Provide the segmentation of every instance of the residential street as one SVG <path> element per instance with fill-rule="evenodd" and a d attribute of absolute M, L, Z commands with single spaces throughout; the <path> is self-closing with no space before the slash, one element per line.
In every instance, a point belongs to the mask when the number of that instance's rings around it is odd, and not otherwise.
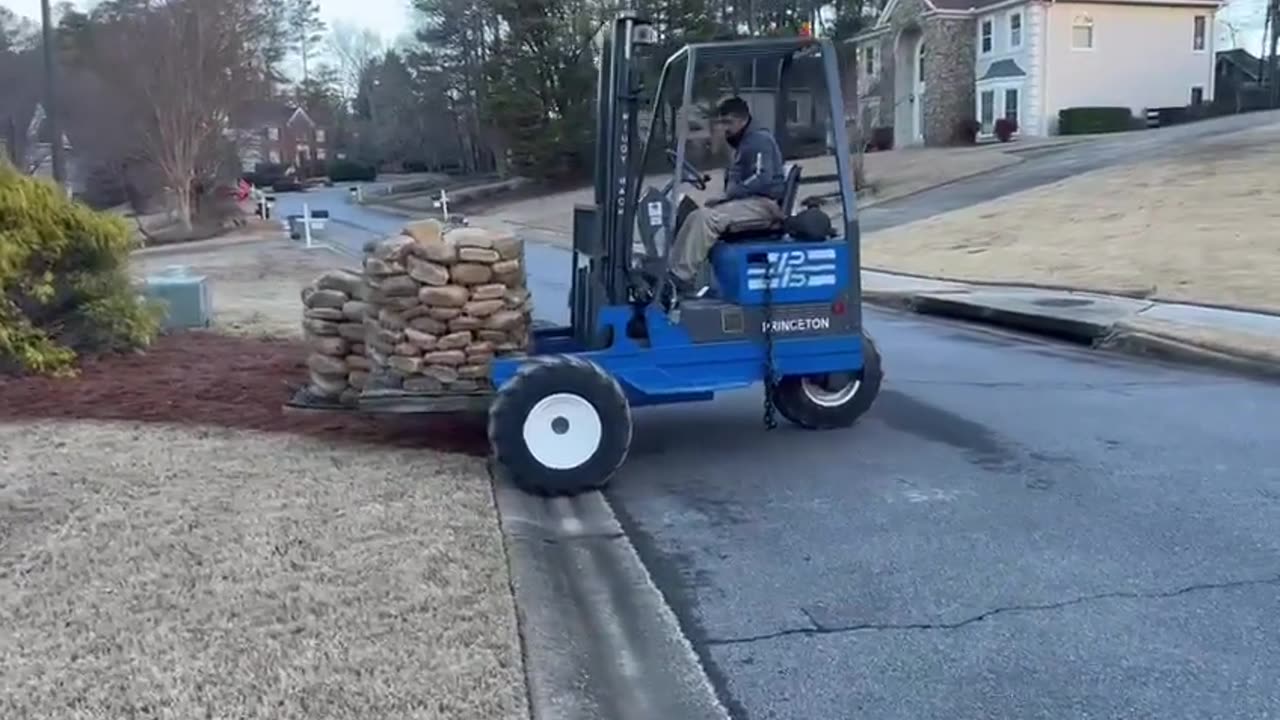
<path fill-rule="evenodd" d="M 1280 635 L 1273 623 L 1280 591 L 1280 475 L 1271 441 L 1280 412 L 1280 387 L 1155 365 L 917 317 L 871 311 L 868 324 L 883 348 L 887 387 L 867 419 L 849 431 L 817 433 L 785 428 L 765 434 L 758 391 L 726 397 L 714 404 L 638 413 L 634 453 L 607 496 L 738 718 L 1266 717 L 1279 711 Z"/>

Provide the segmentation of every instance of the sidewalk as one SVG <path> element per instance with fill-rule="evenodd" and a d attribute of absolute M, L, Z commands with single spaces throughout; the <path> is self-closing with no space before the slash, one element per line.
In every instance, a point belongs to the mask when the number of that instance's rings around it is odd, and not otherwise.
<path fill-rule="evenodd" d="M 964 283 L 867 270 L 863 271 L 863 293 L 865 302 L 908 309 L 919 313 L 976 321 L 1128 353 L 1280 377 L 1280 316 L 1171 302 L 1157 302 L 1113 295 L 1013 285 Z"/>

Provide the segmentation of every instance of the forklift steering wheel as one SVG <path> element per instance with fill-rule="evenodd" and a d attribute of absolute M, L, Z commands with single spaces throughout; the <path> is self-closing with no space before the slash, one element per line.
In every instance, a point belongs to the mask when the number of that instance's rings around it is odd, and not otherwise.
<path fill-rule="evenodd" d="M 705 191 L 711 179 L 711 175 L 702 173 L 686 159 L 683 161 L 683 180 L 692 184 L 700 191 Z M 667 150 L 667 155 L 673 166 L 677 165 L 678 155 L 674 150 Z"/>

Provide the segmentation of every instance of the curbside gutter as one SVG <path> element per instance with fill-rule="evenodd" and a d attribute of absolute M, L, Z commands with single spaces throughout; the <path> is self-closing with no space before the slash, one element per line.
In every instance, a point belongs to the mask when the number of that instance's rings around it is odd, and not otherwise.
<path fill-rule="evenodd" d="M 728 720 L 729 716 L 672 611 L 650 577 L 602 494 L 596 491 L 572 498 L 540 498 L 521 492 L 491 463 L 490 469 L 514 593 L 532 720 L 647 720 L 655 718 L 690 720 Z"/>
<path fill-rule="evenodd" d="M 1095 347 L 1163 360 L 1213 367 L 1251 376 L 1280 380 L 1280 355 L 1252 351 L 1238 347 L 1217 346 L 1213 343 L 1192 340 L 1129 327 L 1119 324 L 1094 343 Z"/>
<path fill-rule="evenodd" d="M 1156 303 L 1125 300 L 1128 309 L 1107 308 L 1104 312 L 1080 311 L 1074 304 L 1086 305 L 1095 302 L 1111 303 L 1122 299 L 1070 291 L 1045 291 L 1040 293 L 1044 307 L 1029 301 L 1006 302 L 1007 298 L 987 299 L 982 291 L 955 290 L 864 290 L 863 299 L 869 304 L 928 315 L 975 322 L 1088 346 L 1095 349 L 1118 351 L 1137 356 L 1177 362 L 1258 377 L 1280 379 L 1280 353 L 1233 343 L 1189 336 L 1193 333 L 1177 333 L 1176 326 L 1148 327 L 1140 321 L 1143 312 L 1155 307 Z M 1034 291 L 1030 288 L 1005 288 L 1001 292 Z"/>

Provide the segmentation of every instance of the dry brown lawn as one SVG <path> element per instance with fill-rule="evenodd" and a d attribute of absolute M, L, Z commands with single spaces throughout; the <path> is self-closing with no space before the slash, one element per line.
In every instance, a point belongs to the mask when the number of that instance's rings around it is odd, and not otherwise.
<path fill-rule="evenodd" d="M 1194 142 L 1176 156 L 1086 174 L 1027 192 L 869 235 L 863 251 L 864 262 L 871 267 L 966 280 L 1039 283 L 1142 294 L 1159 299 L 1206 302 L 1280 311 L 1280 132 L 1279 124 Z"/>
<path fill-rule="evenodd" d="M 0 407 L 0 718 L 7 720 L 154 718 L 258 718 L 316 720 L 327 718 L 528 718 L 520 648 L 504 550 L 489 481 L 482 458 L 429 450 L 425 446 L 470 448 L 468 430 L 439 425 L 380 427 L 353 417 L 281 413 L 290 381 L 303 381 L 301 342 L 195 335 L 166 338 L 145 358 L 116 358 L 88 364 L 82 377 L 39 391 L 41 380 L 0 381 L 0 393 L 21 405 Z M 248 335 L 297 334 L 301 285 L 344 259 L 323 251 L 303 251 L 276 236 L 208 242 L 135 257 L 136 270 L 182 263 L 210 276 L 218 328 Z M 186 346 L 207 348 L 197 359 L 147 371 L 143 365 L 181 356 Z"/>
<path fill-rule="evenodd" d="M 287 435 L 118 423 L 61 422 L 0 424 L 0 718 L 72 718 L 522 718 L 526 712 L 511 600 L 500 537 L 481 460 L 423 451 L 344 447 Z"/>

